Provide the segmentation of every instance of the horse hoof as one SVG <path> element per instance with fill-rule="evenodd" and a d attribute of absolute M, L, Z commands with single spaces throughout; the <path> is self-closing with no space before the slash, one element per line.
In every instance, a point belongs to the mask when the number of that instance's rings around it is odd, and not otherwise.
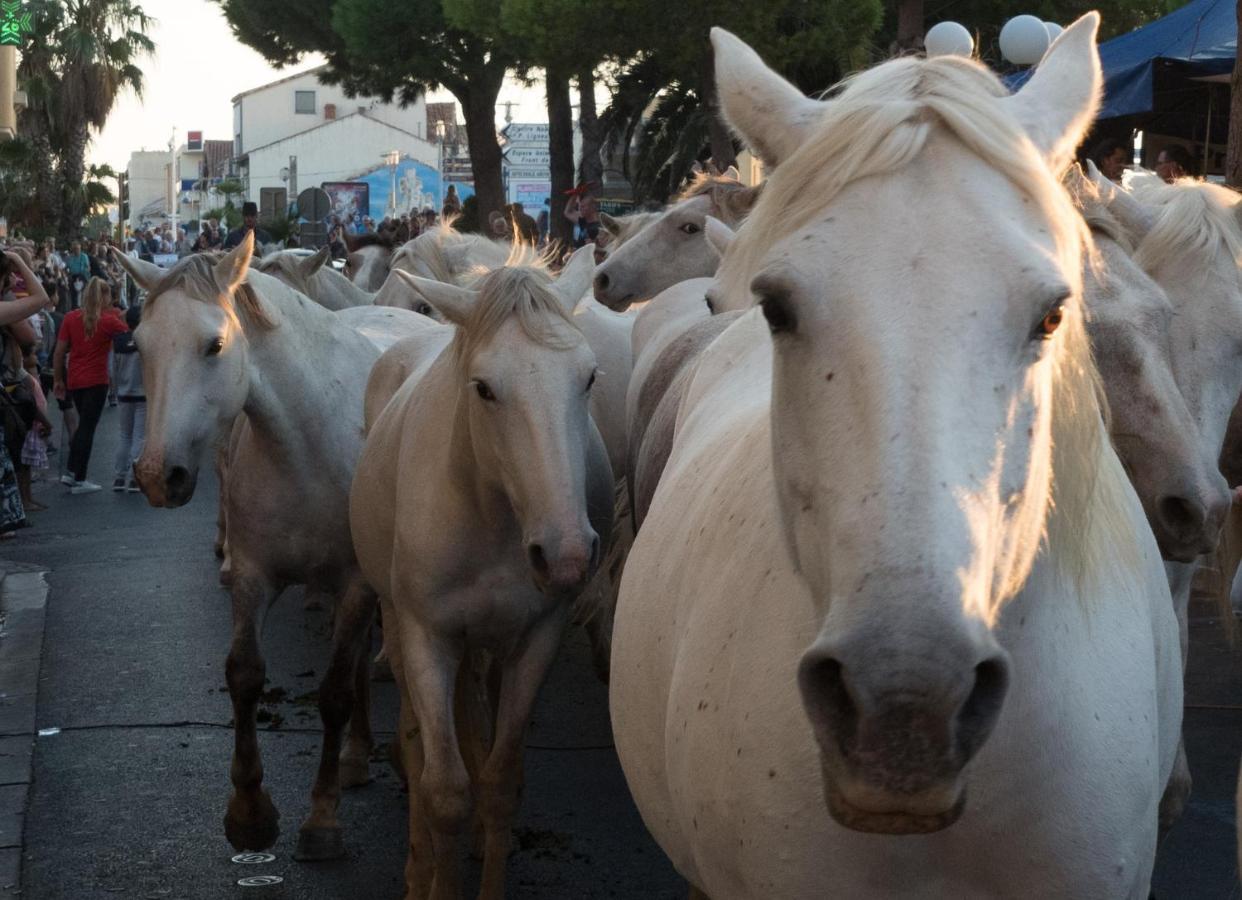
<path fill-rule="evenodd" d="M 365 758 L 361 759 L 349 758 L 342 756 L 340 760 L 339 771 L 340 786 L 344 789 L 356 788 L 366 785 L 372 780 L 369 771 L 369 761 Z"/>
<path fill-rule="evenodd" d="M 262 791 L 255 799 L 243 799 L 235 795 L 231 798 L 224 820 L 226 838 L 235 850 L 255 852 L 266 850 L 275 844 L 279 835 L 279 814 L 266 791 Z"/>
<path fill-rule="evenodd" d="M 327 861 L 341 858 L 346 854 L 341 827 L 303 827 L 299 832 L 298 840 L 294 855 L 295 860 L 303 862 Z"/>

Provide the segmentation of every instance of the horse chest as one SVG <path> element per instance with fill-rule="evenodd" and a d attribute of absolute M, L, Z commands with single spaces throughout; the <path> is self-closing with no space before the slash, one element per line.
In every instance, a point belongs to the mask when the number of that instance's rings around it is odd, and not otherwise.
<path fill-rule="evenodd" d="M 455 582 L 426 593 L 417 600 L 418 615 L 442 633 L 458 636 L 471 647 L 486 649 L 503 660 L 520 644 L 531 629 L 549 615 L 560 602 L 551 599 L 535 588 L 525 567 L 500 565 L 472 573 Z"/>

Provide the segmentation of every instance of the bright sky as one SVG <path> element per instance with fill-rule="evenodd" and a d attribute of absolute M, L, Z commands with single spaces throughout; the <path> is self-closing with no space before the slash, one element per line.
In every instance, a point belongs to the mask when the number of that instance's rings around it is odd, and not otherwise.
<path fill-rule="evenodd" d="M 131 151 L 165 149 L 175 126 L 178 143 L 184 142 L 187 130 L 203 130 L 205 139 L 228 140 L 232 138 L 232 96 L 323 62 L 317 56 L 292 69 L 275 70 L 259 54 L 235 40 L 218 5 L 207 0 L 141 0 L 142 8 L 157 20 L 150 34 L 156 46 L 155 56 L 141 64 L 145 72 L 145 90 L 141 101 L 129 92 L 120 98 L 104 130 L 95 139 L 89 152 L 90 162 L 110 164 L 119 171 L 126 167 Z M 501 90 L 500 101 L 514 101 L 513 120 L 540 123 L 547 120 L 541 84 L 529 89 L 511 81 Z M 452 99 L 448 94 L 431 94 L 431 100 Z M 499 110 L 497 118 L 503 122 L 503 109 Z"/>

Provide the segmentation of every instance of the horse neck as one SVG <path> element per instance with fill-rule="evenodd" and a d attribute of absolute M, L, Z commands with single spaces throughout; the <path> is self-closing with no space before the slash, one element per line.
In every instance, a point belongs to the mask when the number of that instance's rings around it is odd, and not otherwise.
<path fill-rule="evenodd" d="M 267 329 L 241 316 L 248 347 L 250 384 L 244 409 L 254 428 L 283 444 L 291 439 L 311 446 L 338 426 L 349 427 L 350 417 L 340 415 L 340 404 L 355 398 L 343 395 L 356 382 L 360 357 L 351 351 L 361 338 L 326 309 L 295 292 L 270 292 L 261 298 L 277 327 Z M 317 428 L 305 429 L 305 422 L 317 422 Z"/>

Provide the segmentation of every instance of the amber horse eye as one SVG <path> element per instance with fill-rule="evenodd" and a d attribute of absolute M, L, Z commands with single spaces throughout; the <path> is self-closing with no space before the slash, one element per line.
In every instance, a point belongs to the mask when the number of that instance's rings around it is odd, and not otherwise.
<path fill-rule="evenodd" d="M 1059 306 L 1048 313 L 1041 322 L 1040 331 L 1043 337 L 1048 338 L 1052 336 L 1062 323 L 1064 312 L 1063 307 Z"/>

